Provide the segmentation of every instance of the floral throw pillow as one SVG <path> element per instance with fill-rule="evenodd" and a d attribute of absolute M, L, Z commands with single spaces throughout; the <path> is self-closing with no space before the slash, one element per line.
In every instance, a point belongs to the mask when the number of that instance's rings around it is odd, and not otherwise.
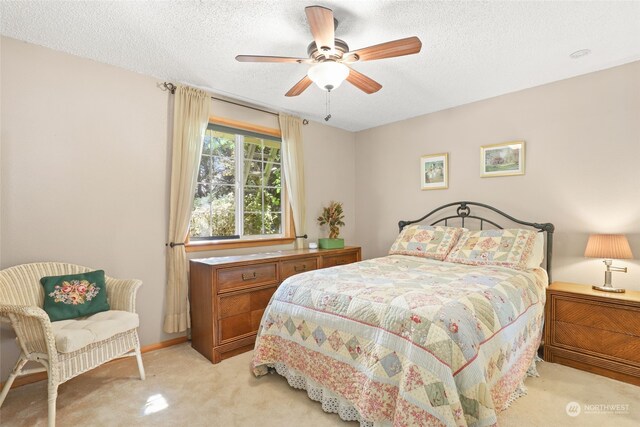
<path fill-rule="evenodd" d="M 441 226 L 411 225 L 404 228 L 392 246 L 389 252 L 390 255 L 395 254 L 416 256 L 438 260 L 444 260 L 448 253 L 455 244 L 463 230 L 460 228 Z"/>
<path fill-rule="evenodd" d="M 492 265 L 523 270 L 527 268 L 527 263 L 532 253 L 537 233 L 535 230 L 514 229 L 465 231 L 460 237 L 456 245 L 444 261 L 473 265 Z"/>
<path fill-rule="evenodd" d="M 60 320 L 71 319 L 109 310 L 106 289 L 104 270 L 98 270 L 92 272 L 59 276 L 44 276 L 40 281 L 44 288 L 44 309 L 52 322 Z"/>

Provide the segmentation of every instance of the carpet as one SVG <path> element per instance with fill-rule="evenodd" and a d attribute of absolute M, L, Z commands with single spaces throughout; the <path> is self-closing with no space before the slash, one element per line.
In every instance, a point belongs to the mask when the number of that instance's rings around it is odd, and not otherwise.
<path fill-rule="evenodd" d="M 84 374 L 59 387 L 57 426 L 258 426 L 263 427 L 300 426 L 358 426 L 355 422 L 348 423 L 339 419 L 337 415 L 324 413 L 319 404 L 310 400 L 304 391 L 291 389 L 284 378 L 274 374 L 255 379 L 249 369 L 251 353 L 245 353 L 213 365 L 187 343 L 143 354 L 147 381 L 138 380 L 135 359 L 131 358 L 114 362 Z M 538 366 L 540 377 L 526 379 L 528 394 L 514 402 L 510 408 L 498 416 L 501 427 L 602 426 L 628 427 L 640 425 L 640 388 L 635 386 L 559 365 L 542 362 Z M 11 389 L 0 411 L 0 425 L 5 426 L 46 426 L 47 405 L 45 381 Z M 566 410 L 571 401 L 573 412 L 571 417 Z M 605 405 L 617 405 L 618 414 Z"/>

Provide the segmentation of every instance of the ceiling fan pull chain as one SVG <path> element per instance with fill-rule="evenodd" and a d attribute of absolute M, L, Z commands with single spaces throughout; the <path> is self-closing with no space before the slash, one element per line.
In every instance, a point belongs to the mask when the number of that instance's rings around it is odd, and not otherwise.
<path fill-rule="evenodd" d="M 325 108 L 327 116 L 323 119 L 326 121 L 329 121 L 330 117 L 331 119 L 330 108 L 330 95 L 331 91 L 329 89 L 326 94 Z"/>

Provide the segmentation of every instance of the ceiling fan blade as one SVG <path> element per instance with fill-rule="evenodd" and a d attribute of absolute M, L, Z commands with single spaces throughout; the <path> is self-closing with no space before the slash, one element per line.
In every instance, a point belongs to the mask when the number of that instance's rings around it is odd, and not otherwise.
<path fill-rule="evenodd" d="M 371 94 L 376 92 L 382 88 L 382 85 L 372 79 L 357 71 L 351 68 L 349 74 L 346 80 L 361 90 L 368 94 Z"/>
<path fill-rule="evenodd" d="M 321 6 L 310 6 L 305 8 L 305 11 L 309 25 L 319 53 L 326 53 L 334 51 L 335 46 L 334 43 L 335 33 L 334 18 L 332 10 Z"/>
<path fill-rule="evenodd" d="M 345 58 L 350 58 L 357 54 L 357 59 L 349 61 L 348 59 L 344 62 L 367 61 L 395 57 L 413 54 L 420 52 L 422 44 L 419 38 L 414 36 L 409 38 L 401 39 L 380 44 L 356 50 L 348 53 L 344 55 Z"/>
<path fill-rule="evenodd" d="M 286 63 L 309 63 L 314 62 L 309 58 L 298 58 L 288 57 L 268 56 L 246 55 L 237 55 L 236 60 L 240 62 L 263 62 Z"/>
<path fill-rule="evenodd" d="M 312 81 L 308 76 L 306 76 L 302 79 L 291 88 L 285 95 L 285 96 L 290 97 L 297 96 L 299 95 L 311 85 Z"/>

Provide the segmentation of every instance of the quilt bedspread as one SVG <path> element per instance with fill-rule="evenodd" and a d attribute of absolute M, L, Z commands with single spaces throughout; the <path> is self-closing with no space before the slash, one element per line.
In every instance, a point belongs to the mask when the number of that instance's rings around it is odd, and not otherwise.
<path fill-rule="evenodd" d="M 539 345 L 541 336 L 546 280 L 544 270 L 518 271 L 500 267 L 472 266 L 399 255 L 393 255 L 348 265 L 308 272 L 289 278 L 278 288 L 264 314 L 258 334 L 252 367 L 255 375 L 265 375 L 269 366 L 281 363 L 327 388 L 351 404 L 365 421 L 402 426 L 489 426 L 497 424 L 497 415 L 505 406 L 509 397 L 522 381 Z"/>

